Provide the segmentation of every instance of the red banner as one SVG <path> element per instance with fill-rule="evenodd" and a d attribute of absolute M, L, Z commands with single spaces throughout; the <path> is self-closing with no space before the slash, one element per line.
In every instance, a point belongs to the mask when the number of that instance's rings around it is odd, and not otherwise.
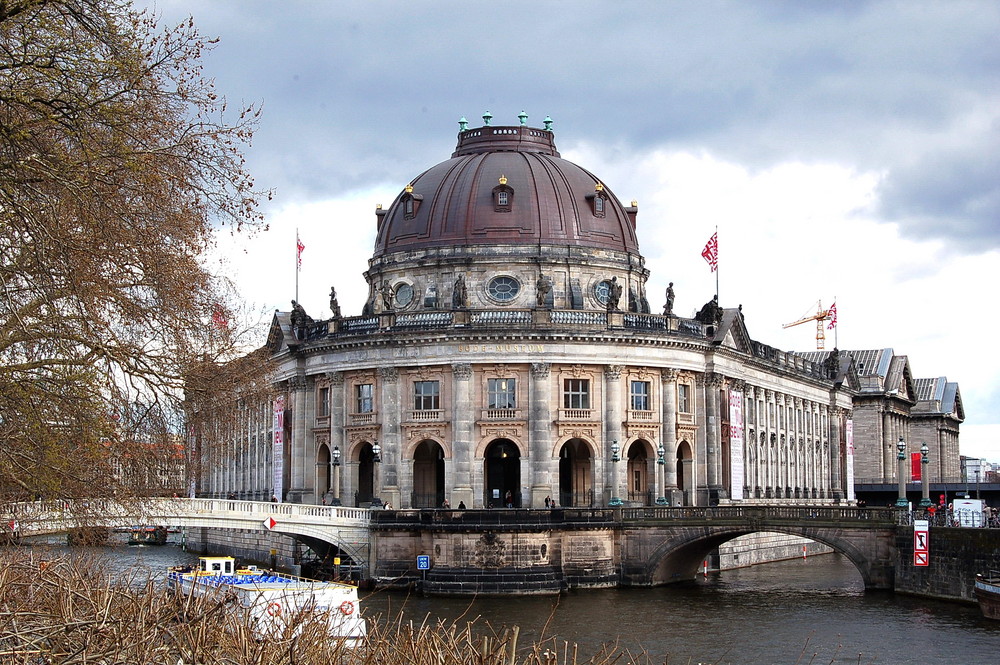
<path fill-rule="evenodd" d="M 911 481 L 921 481 L 921 455 L 919 452 L 911 453 Z"/>

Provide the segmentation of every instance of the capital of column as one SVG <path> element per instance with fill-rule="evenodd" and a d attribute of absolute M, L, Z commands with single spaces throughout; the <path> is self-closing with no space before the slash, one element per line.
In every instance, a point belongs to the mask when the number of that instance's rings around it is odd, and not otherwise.
<path fill-rule="evenodd" d="M 344 373 L 339 371 L 324 372 L 324 376 L 331 386 L 340 386 L 344 384 L 345 380 Z"/>
<path fill-rule="evenodd" d="M 606 365 L 604 371 L 605 377 L 610 380 L 615 381 L 619 380 L 623 369 L 623 365 Z"/>
<path fill-rule="evenodd" d="M 394 383 L 398 380 L 398 370 L 396 367 L 388 366 L 382 366 L 378 368 L 379 378 L 385 383 L 389 384 Z"/>
<path fill-rule="evenodd" d="M 462 380 L 470 380 L 473 374 L 471 363 L 456 363 L 452 365 L 452 371 L 455 378 Z"/>
<path fill-rule="evenodd" d="M 663 382 L 674 382 L 678 377 L 679 372 L 675 369 L 669 368 L 662 371 L 661 376 Z"/>
<path fill-rule="evenodd" d="M 307 377 L 303 374 L 297 374 L 291 377 L 288 380 L 290 390 L 294 392 L 300 391 L 304 391 L 307 389 L 308 385 Z"/>
<path fill-rule="evenodd" d="M 531 370 L 532 377 L 536 379 L 545 379 L 549 377 L 551 365 L 548 363 L 532 363 Z"/>

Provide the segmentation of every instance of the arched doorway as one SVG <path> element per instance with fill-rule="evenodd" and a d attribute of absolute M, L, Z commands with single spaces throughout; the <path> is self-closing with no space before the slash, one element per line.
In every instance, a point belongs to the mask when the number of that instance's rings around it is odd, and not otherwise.
<path fill-rule="evenodd" d="M 357 490 L 355 496 L 355 506 L 369 506 L 375 496 L 375 468 L 374 453 L 372 444 L 367 442 L 359 446 L 357 464 L 358 473 Z"/>
<path fill-rule="evenodd" d="M 331 487 L 331 477 L 330 448 L 325 444 L 321 444 L 317 450 L 316 465 L 316 500 L 322 503 Z"/>
<path fill-rule="evenodd" d="M 411 498 L 411 506 L 415 508 L 434 508 L 439 507 L 443 504 L 445 497 L 445 473 L 444 452 L 442 448 L 437 442 L 430 440 L 423 440 L 415 449 L 413 459 L 413 490 Z"/>
<path fill-rule="evenodd" d="M 485 495 L 484 502 L 485 506 L 500 507 L 520 507 L 521 503 L 520 490 L 520 453 L 518 448 L 512 441 L 505 439 L 497 439 L 489 444 L 486 450 L 484 460 Z"/>
<path fill-rule="evenodd" d="M 677 450 L 677 478 L 678 488 L 681 490 L 683 498 L 683 505 L 695 505 L 695 481 L 692 450 L 690 445 L 686 440 L 682 440 L 678 445 Z"/>
<path fill-rule="evenodd" d="M 593 501 L 592 480 L 592 459 L 590 447 L 586 442 L 580 439 L 571 439 L 560 448 L 559 457 L 559 495 L 558 502 L 560 506 L 571 507 L 590 507 Z"/>
<path fill-rule="evenodd" d="M 653 492 L 649 485 L 649 478 L 653 477 L 649 468 L 649 462 L 651 458 L 649 444 L 644 441 L 640 440 L 632 443 L 629 447 L 626 455 L 627 463 L 627 490 L 628 501 L 641 505 L 653 505 Z"/>

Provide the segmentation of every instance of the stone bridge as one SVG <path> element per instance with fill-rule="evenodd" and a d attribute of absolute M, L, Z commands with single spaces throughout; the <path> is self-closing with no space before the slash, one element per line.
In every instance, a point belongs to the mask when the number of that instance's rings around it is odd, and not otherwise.
<path fill-rule="evenodd" d="M 0 508 L 3 524 L 8 534 L 13 521 L 21 537 L 97 527 L 121 529 L 137 525 L 156 525 L 177 528 L 204 528 L 272 531 L 293 537 L 320 552 L 334 546 L 360 566 L 369 563 L 369 509 L 216 499 L 154 498 L 123 501 L 106 499 L 88 500 L 31 502 L 8 504 Z"/>
<path fill-rule="evenodd" d="M 742 535 L 765 531 L 803 536 L 825 544 L 844 554 L 857 567 L 867 589 L 893 588 L 898 514 L 896 510 L 847 507 L 722 506 L 709 508 L 671 507 L 529 510 L 484 510 L 376 511 L 371 514 L 373 535 L 377 540 L 376 582 L 397 585 L 418 584 L 431 593 L 555 593 L 568 588 L 623 586 L 652 586 L 693 579 L 702 561 L 722 543 Z M 413 567 L 417 555 L 430 555 L 433 568 L 420 575 Z"/>
<path fill-rule="evenodd" d="M 893 589 L 896 554 L 896 524 L 899 516 L 897 510 L 842 507 L 724 506 L 709 508 L 673 508 L 651 507 L 621 509 L 621 575 L 623 586 L 649 586 L 689 579 L 709 553 L 733 538 L 757 532 L 775 532 L 801 536 L 828 545 L 848 558 L 859 571 L 867 589 Z"/>
<path fill-rule="evenodd" d="M 653 586 L 693 578 L 703 560 L 722 543 L 742 535 L 764 531 L 799 535 L 828 545 L 854 562 L 868 589 L 892 589 L 894 580 L 897 510 L 849 507 L 722 506 L 709 508 L 672 507 L 458 510 L 382 510 L 216 499 L 169 498 L 125 501 L 105 500 L 19 503 L 0 507 L 4 527 L 16 522 L 18 535 L 26 536 L 93 527 L 126 528 L 135 525 L 164 525 L 169 527 L 270 531 L 291 536 L 320 553 L 333 547 L 358 565 L 367 566 L 377 580 L 393 580 L 395 584 L 424 580 L 432 591 L 514 592 L 531 590 L 536 581 L 548 591 L 599 586 Z M 417 555 L 431 555 L 434 567 L 427 574 L 415 570 Z"/>

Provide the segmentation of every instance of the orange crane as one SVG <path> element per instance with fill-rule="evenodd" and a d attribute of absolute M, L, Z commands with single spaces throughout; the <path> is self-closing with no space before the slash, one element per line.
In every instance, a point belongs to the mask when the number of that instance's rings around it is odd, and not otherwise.
<path fill-rule="evenodd" d="M 812 321 L 816 321 L 817 328 L 816 337 L 817 350 L 824 350 L 825 344 L 825 328 L 824 323 L 831 319 L 831 311 L 822 307 L 821 301 L 818 301 L 817 310 L 816 314 L 804 317 L 794 322 L 783 325 L 783 329 L 798 325 Z"/>

